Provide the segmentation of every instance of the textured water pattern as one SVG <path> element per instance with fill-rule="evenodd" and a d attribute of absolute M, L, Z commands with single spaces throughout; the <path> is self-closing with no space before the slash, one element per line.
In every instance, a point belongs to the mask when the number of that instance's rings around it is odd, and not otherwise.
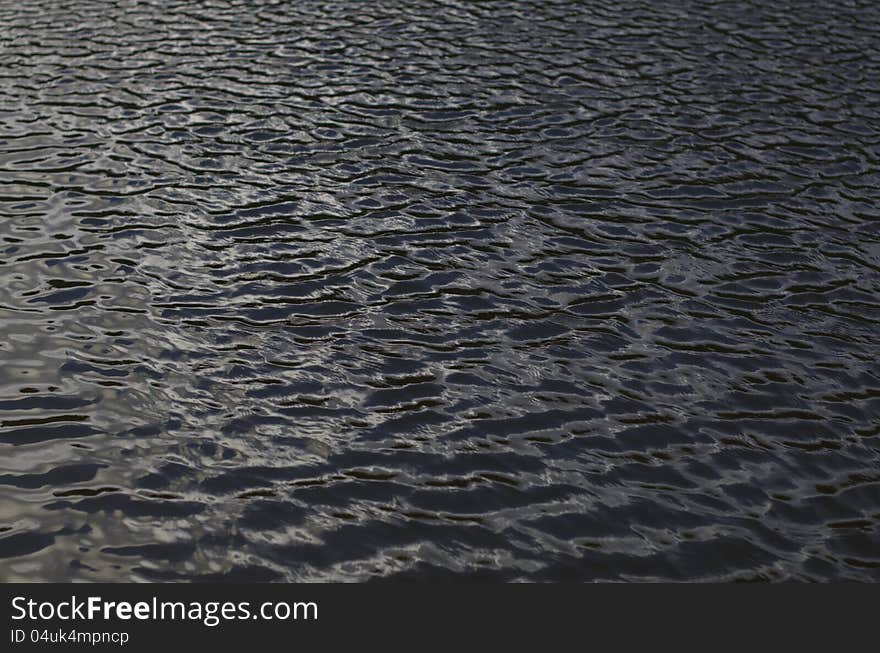
<path fill-rule="evenodd" d="M 880 580 L 880 4 L 865 2 L 201 2 L 0 2 L 0 578 L 7 580 L 330 580 L 470 578 L 505 580 Z"/>

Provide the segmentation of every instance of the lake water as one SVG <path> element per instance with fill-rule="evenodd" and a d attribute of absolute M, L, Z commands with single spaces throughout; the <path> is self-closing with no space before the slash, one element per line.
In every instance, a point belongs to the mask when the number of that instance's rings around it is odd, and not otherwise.
<path fill-rule="evenodd" d="M 365 580 L 373 578 L 530 580 L 880 580 L 880 5 L 874 2 L 167 2 L 0 2 L 0 580 Z"/>

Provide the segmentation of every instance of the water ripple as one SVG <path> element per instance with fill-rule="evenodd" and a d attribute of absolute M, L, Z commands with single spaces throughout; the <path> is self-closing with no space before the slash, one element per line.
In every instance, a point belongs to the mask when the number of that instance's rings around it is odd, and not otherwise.
<path fill-rule="evenodd" d="M 456 577 L 525 580 L 880 580 L 880 344 L 880 136 L 880 14 L 875 3 L 628 2 L 247 2 L 239 1 L 0 2 L 0 565 L 5 580 L 347 580 Z"/>

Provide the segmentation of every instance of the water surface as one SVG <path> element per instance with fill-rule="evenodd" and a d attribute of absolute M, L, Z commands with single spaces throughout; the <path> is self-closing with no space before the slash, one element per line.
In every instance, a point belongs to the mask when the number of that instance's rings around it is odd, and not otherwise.
<path fill-rule="evenodd" d="M 16 2 L 0 0 L 0 578 L 6 580 L 366 580 L 371 578 L 537 580 L 880 580 L 880 37 L 880 5 L 874 2 L 224 2 Z"/>

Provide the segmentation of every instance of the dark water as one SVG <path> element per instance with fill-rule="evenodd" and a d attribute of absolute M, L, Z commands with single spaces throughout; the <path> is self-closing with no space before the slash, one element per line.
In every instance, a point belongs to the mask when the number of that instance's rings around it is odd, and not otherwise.
<path fill-rule="evenodd" d="M 880 579 L 880 4 L 865 2 L 133 2 L 0 2 L 0 578 L 35 580 L 362 580 L 376 577 L 559 580 Z"/>

